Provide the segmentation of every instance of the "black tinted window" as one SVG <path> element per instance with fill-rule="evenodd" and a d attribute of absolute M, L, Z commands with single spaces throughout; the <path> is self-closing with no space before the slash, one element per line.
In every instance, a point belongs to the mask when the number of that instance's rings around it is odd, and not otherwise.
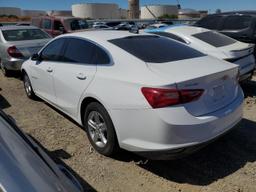
<path fill-rule="evenodd" d="M 173 39 L 179 41 L 183 43 L 186 43 L 186 41 L 176 35 L 170 33 L 164 32 L 153 32 L 153 34 L 159 35 L 165 37 Z"/>
<path fill-rule="evenodd" d="M 79 63 L 83 63 L 92 64 L 93 59 L 94 55 L 94 45 L 91 43 L 83 40 L 77 39 L 68 39 L 68 41 L 66 49 L 64 55 L 64 61 L 68 62 Z"/>
<path fill-rule="evenodd" d="M 67 45 L 64 55 L 64 61 L 69 62 L 77 63 L 94 64 L 108 64 L 110 61 L 108 55 L 102 49 L 98 47 L 94 44 L 85 40 L 75 39 L 69 39 Z"/>
<path fill-rule="evenodd" d="M 110 40 L 109 43 L 110 42 L 126 51 L 145 62 L 156 63 L 161 63 L 174 61 L 187 59 L 204 56 L 202 53 L 195 50 L 184 45 L 168 39 L 157 36 L 151 36 L 147 35 L 143 36 L 142 35 L 140 36 L 132 36 L 124 38 Z"/>
<path fill-rule="evenodd" d="M 65 40 L 63 39 L 58 39 L 52 42 L 45 48 L 44 49 L 41 54 L 41 56 L 43 60 L 52 61 L 59 61 L 61 58 L 61 51 L 62 51 Z"/>
<path fill-rule="evenodd" d="M 44 19 L 43 22 L 42 27 L 45 29 L 51 29 L 51 20 L 47 19 Z"/>
<path fill-rule="evenodd" d="M 247 28 L 251 25 L 252 19 L 252 17 L 250 16 L 241 16 L 237 15 L 239 16 L 230 16 L 225 19 L 223 26 L 223 30 L 235 30 Z"/>
<path fill-rule="evenodd" d="M 95 47 L 95 57 L 93 61 L 93 63 L 98 64 L 108 64 L 110 63 L 110 59 L 107 53 L 102 49 L 96 46 Z"/>
<path fill-rule="evenodd" d="M 196 23 L 196 26 L 205 27 L 203 28 L 212 29 L 218 29 L 219 26 L 221 22 L 223 17 L 221 16 L 208 16 L 200 20 Z"/>
<path fill-rule="evenodd" d="M 230 45 L 236 43 L 236 40 L 233 39 L 222 34 L 212 31 L 208 31 L 206 32 L 195 34 L 193 36 L 200 40 L 205 42 L 215 47 L 220 47 Z"/>

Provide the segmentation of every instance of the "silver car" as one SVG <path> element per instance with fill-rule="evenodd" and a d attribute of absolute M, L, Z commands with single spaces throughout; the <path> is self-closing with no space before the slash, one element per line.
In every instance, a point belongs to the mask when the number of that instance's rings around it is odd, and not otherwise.
<path fill-rule="evenodd" d="M 0 63 L 4 76 L 8 76 L 12 70 L 20 70 L 22 63 L 35 53 L 36 53 L 52 38 L 47 33 L 40 29 L 36 27 L 32 26 L 4 26 L 0 28 Z"/>
<path fill-rule="evenodd" d="M 16 125 L 12 119 L 0 110 L 0 173 L 0 192 L 58 192 L 82 192 L 83 189 L 75 177 L 63 166 L 55 164 L 45 152 L 37 145 L 35 141 L 23 133 Z"/>

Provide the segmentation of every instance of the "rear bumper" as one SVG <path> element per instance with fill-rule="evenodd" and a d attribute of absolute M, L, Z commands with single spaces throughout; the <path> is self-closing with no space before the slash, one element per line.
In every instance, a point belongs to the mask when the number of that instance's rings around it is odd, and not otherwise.
<path fill-rule="evenodd" d="M 178 149 L 165 150 L 153 151 L 146 151 L 134 152 L 137 154 L 146 158 L 153 160 L 171 160 L 185 157 L 191 154 L 200 150 L 210 144 L 217 140 L 228 133 L 233 130 L 233 128 L 219 135 L 212 139 L 202 143 L 190 146 L 178 148 Z M 236 123 L 234 126 L 235 129 L 236 125 Z"/>
<path fill-rule="evenodd" d="M 166 156 L 171 157 L 184 153 L 189 153 L 199 148 L 209 141 L 210 141 L 232 129 L 242 118 L 243 102 L 244 96 L 241 89 L 237 98 L 227 106 L 219 110 L 207 115 L 196 117 L 187 112 L 183 106 L 158 109 L 130 110 L 110 110 L 109 112 L 115 127 L 120 147 L 133 152 L 141 154 L 148 157 L 162 154 L 165 158 L 166 153 L 171 154 Z"/>
<path fill-rule="evenodd" d="M 17 71 L 21 69 L 21 66 L 25 60 L 26 59 L 21 59 L 11 58 L 11 59 L 3 61 L 3 63 L 4 67 L 8 70 L 13 70 Z"/>

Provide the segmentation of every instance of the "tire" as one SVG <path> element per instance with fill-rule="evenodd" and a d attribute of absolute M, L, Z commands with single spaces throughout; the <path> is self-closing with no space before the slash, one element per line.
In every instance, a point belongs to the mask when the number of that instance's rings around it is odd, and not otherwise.
<path fill-rule="evenodd" d="M 3 64 L 4 63 L 0 63 L 0 65 L 2 72 L 5 77 L 9 77 L 11 72 L 11 71 L 6 69 Z"/>
<path fill-rule="evenodd" d="M 108 113 L 104 107 L 100 104 L 96 102 L 92 102 L 87 106 L 84 117 L 84 124 L 87 135 L 90 142 L 94 149 L 101 154 L 107 156 L 111 156 L 115 154 L 118 150 L 119 148 L 115 131 L 114 126 L 110 117 Z"/>
<path fill-rule="evenodd" d="M 23 77 L 24 88 L 26 93 L 27 97 L 34 100 L 36 99 L 36 96 L 33 90 L 31 82 L 27 74 L 25 73 Z"/>

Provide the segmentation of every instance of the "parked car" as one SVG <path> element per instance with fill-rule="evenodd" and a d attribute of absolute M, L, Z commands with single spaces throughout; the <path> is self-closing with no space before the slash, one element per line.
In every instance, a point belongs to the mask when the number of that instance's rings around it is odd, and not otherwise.
<path fill-rule="evenodd" d="M 252 78 L 255 68 L 255 58 L 253 54 L 254 50 L 254 45 L 252 44 L 243 43 L 224 35 L 217 32 L 202 28 L 198 27 L 189 26 L 183 25 L 176 25 L 178 26 L 172 26 L 158 29 L 148 30 L 145 31 L 147 32 L 155 34 L 176 40 L 187 45 L 204 53 L 230 62 L 239 65 L 240 73 L 240 81 L 244 81 Z"/>
<path fill-rule="evenodd" d="M 94 24 L 93 27 L 95 29 L 105 29 L 110 30 L 114 28 L 107 26 L 109 25 L 103 24 Z"/>
<path fill-rule="evenodd" d="M 94 148 L 100 153 L 107 156 L 111 155 L 117 151 L 119 147 L 134 152 L 152 159 L 163 159 L 191 152 L 233 128 L 241 120 L 242 114 L 243 93 L 237 80 L 238 74 L 238 66 L 204 54 L 178 42 L 160 36 L 143 33 L 136 34 L 125 31 L 89 31 L 64 35 L 54 39 L 37 54 L 23 64 L 22 69 L 25 90 L 29 99 L 38 96 L 72 118 L 81 125 L 85 127 L 89 140 Z"/>
<path fill-rule="evenodd" d="M 122 23 L 114 27 L 115 30 L 130 30 L 134 27 L 136 27 L 136 24 L 133 22 L 122 22 Z"/>
<path fill-rule="evenodd" d="M 0 192 L 22 192 L 26 191 L 43 192 L 54 192 L 58 191 L 63 192 L 82 192 L 83 189 L 77 179 L 62 165 L 57 165 L 36 143 L 36 142 L 25 134 L 17 127 L 12 118 L 8 116 L 0 109 L 0 165 L 1 169 L 0 180 Z"/>
<path fill-rule="evenodd" d="M 162 23 L 158 23 L 156 24 L 152 24 L 146 27 L 148 28 L 145 29 L 154 29 L 163 28 L 169 26 L 169 25 Z"/>
<path fill-rule="evenodd" d="M 27 59 L 35 53 L 36 53 L 52 38 L 46 33 L 37 27 L 31 26 L 4 26 L 0 28 L 0 64 L 3 74 L 7 77 L 10 73 L 10 71 L 16 70 L 16 71 L 21 69 L 21 64 Z"/>
<path fill-rule="evenodd" d="M 201 27 L 209 29 L 216 30 L 228 36 L 243 42 L 250 43 L 256 43 L 256 11 L 235 11 L 233 12 L 228 12 L 217 14 L 215 14 L 209 15 L 196 22 L 195 25 Z"/>
<path fill-rule="evenodd" d="M 87 29 L 88 29 L 89 26 L 86 20 L 84 19 L 73 17 L 35 17 L 37 18 L 32 18 L 32 25 L 36 26 L 44 30 L 48 33 L 53 37 L 66 33 L 70 33 L 76 31 Z"/>

